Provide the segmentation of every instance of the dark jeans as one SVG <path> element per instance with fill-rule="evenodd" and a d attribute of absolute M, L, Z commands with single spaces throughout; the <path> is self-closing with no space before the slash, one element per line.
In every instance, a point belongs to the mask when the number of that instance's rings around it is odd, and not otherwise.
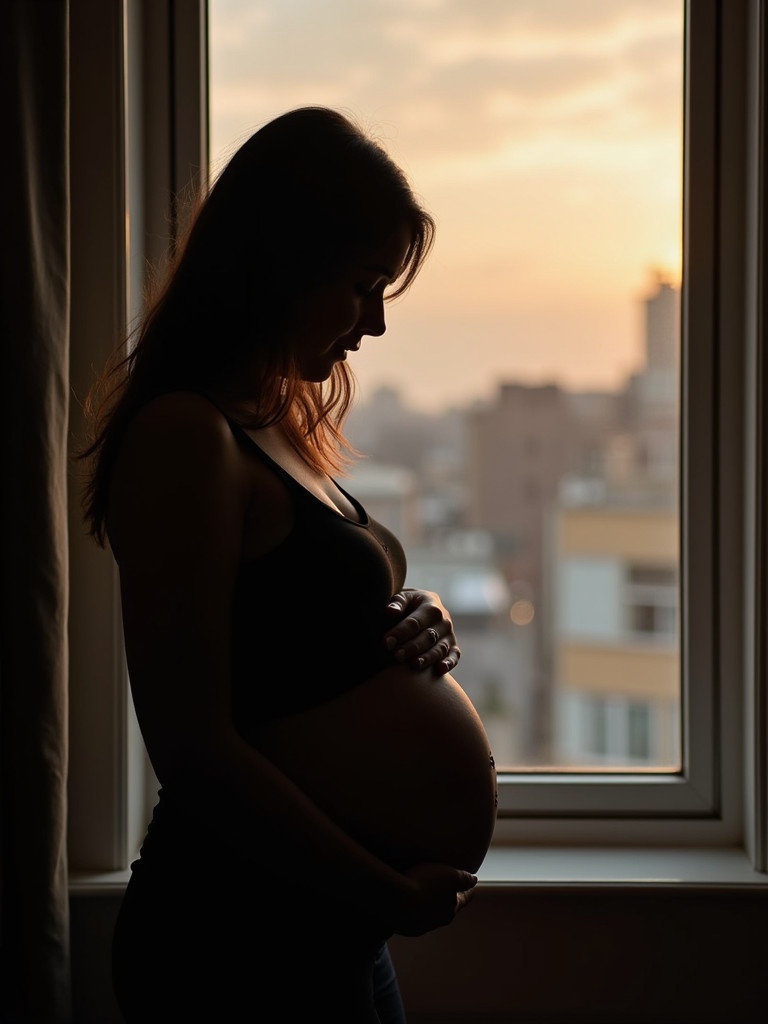
<path fill-rule="evenodd" d="M 383 944 L 374 964 L 374 1001 L 380 1024 L 406 1024 L 406 1017 L 395 969 L 387 945 Z"/>
<path fill-rule="evenodd" d="M 202 1020 L 214 1024 L 303 1024 L 329 1020 L 337 1024 L 405 1024 L 406 1017 L 385 936 L 372 921 L 337 903 L 319 908 L 316 896 L 295 884 L 255 884 L 238 872 L 182 871 L 145 865 L 133 873 L 121 906 L 112 943 L 114 993 L 127 1024 Z"/>

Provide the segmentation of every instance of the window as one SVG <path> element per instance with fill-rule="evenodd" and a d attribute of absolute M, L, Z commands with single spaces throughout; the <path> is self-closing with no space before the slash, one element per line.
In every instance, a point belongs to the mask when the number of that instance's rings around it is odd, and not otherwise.
<path fill-rule="evenodd" d="M 568 736 L 583 736 L 581 763 L 530 763 L 501 773 L 498 843 L 600 842 L 719 845 L 746 843 L 756 867 L 767 868 L 768 836 L 760 794 L 765 783 L 764 730 L 754 716 L 764 700 L 764 643 L 756 629 L 765 589 L 765 522 L 760 437 L 765 394 L 760 374 L 760 262 L 764 250 L 765 208 L 759 204 L 759 120 L 761 116 L 757 54 L 761 30 L 753 6 L 694 0 L 685 5 L 684 269 L 679 297 L 681 325 L 680 455 L 664 424 L 641 439 L 617 431 L 608 446 L 601 442 L 602 423 L 616 412 L 604 395 L 568 400 L 544 382 L 536 397 L 558 411 L 563 425 L 576 413 L 586 434 L 582 463 L 555 478 L 557 502 L 541 543 L 561 546 L 556 609 L 570 616 L 562 645 L 551 650 L 568 678 L 577 678 L 585 628 L 606 630 L 609 617 L 568 604 L 580 578 L 615 587 L 614 617 L 648 658 L 664 654 L 664 641 L 677 636 L 679 665 L 671 708 L 660 707 L 670 694 L 661 686 L 655 704 L 632 692 L 621 698 L 571 689 L 549 725 L 571 719 Z M 128 5 L 124 22 L 108 6 L 79 0 L 74 12 L 92 8 L 80 38 L 84 54 L 99 52 L 88 72 L 114 100 L 112 122 L 98 127 L 91 120 L 89 138 L 110 139 L 109 147 L 85 147 L 84 166 L 101 160 L 112 195 L 88 194 L 94 209 L 112 209 L 113 241 L 108 255 L 81 250 L 74 287 L 93 292 L 100 261 L 112 290 L 123 252 L 134 253 L 133 273 L 165 229 L 168 193 L 180 193 L 205 143 L 204 4 L 166 5 Z M 94 565 L 73 540 L 73 769 L 74 865 L 124 867 L 133 851 L 125 749 L 130 746 L 113 574 Z M 588 520 L 606 491 L 606 465 L 618 482 L 630 462 L 659 478 L 680 476 L 679 531 L 661 518 L 654 525 L 666 545 L 662 564 L 630 551 L 626 558 L 589 557 L 579 540 L 602 524 Z M 479 576 L 489 609 L 508 614 L 514 629 L 503 656 L 530 668 L 529 626 L 544 614 L 527 576 L 511 580 L 487 571 Z M 491 738 L 501 719 L 524 746 L 529 701 L 543 698 L 535 684 L 510 696 L 492 653 L 496 639 L 485 636 L 475 669 Z M 74 334 L 83 365 L 98 363 L 129 298 L 115 297 L 105 319 Z M 466 513 L 466 489 L 428 493 L 422 519 L 443 534 Z M 493 568 L 484 529 L 451 538 L 450 556 L 458 565 Z M 649 333 L 662 338 L 653 354 L 662 364 L 668 356 L 658 324 L 670 321 L 666 278 L 653 294 L 659 302 L 645 309 Z M 495 549 L 512 559 L 523 540 L 521 524 L 512 522 L 495 537 Z M 545 464 L 550 447 L 541 439 L 532 453 L 528 428 L 518 438 L 527 470 Z M 646 380 L 645 401 L 667 409 L 669 375 Z M 495 397 L 514 410 L 530 396 L 513 386 Z M 103 643 L 95 660 L 88 606 L 97 609 Z M 455 448 L 445 445 L 439 467 L 445 477 L 453 473 Z M 412 368 L 415 379 L 429 381 L 435 362 L 429 358 Z M 471 604 L 460 608 L 459 630 L 477 627 Z M 398 416 L 397 398 L 384 390 L 375 400 Z M 450 438 L 456 421 L 446 415 L 437 433 Z M 390 314 L 391 334 L 413 296 Z M 113 43 L 125 33 L 127 65 Z M 126 207 L 131 212 L 131 247 L 124 236 Z M 436 573 L 449 562 L 445 549 L 431 567 Z M 141 90 L 151 90 L 153 101 L 142 113 Z M 653 8 L 680 12 L 680 4 L 653 3 Z M 265 7 L 246 5 L 256 24 Z M 478 408 L 475 438 L 487 427 Z M 297 99 L 286 83 L 284 108 Z M 106 46 L 95 51 L 91 43 L 100 32 Z M 441 194 L 426 196 L 439 214 Z M 633 509 L 635 514 L 658 515 L 658 508 Z M 539 473 L 540 494 L 553 481 Z M 396 482 L 407 489 L 413 468 Z M 637 389 L 626 395 L 630 416 Z M 116 684 L 105 698 L 107 676 Z M 211 17 L 221 0 L 210 0 Z"/>
<path fill-rule="evenodd" d="M 560 725 L 572 764 L 601 769 L 619 764 L 628 768 L 646 768 L 664 762 L 663 747 L 667 715 L 655 713 L 652 704 L 612 697 L 599 697 L 585 698 L 571 697 L 563 706 L 563 713 L 569 719 Z M 667 746 L 670 738 L 666 735 Z"/>
<path fill-rule="evenodd" d="M 601 9 L 561 8 L 557 18 L 543 4 L 452 5 L 436 11 L 418 4 L 375 7 L 320 49 L 314 45 L 318 17 L 334 19 L 334 4 L 306 3 L 301 18 L 278 0 L 262 4 L 256 21 L 238 0 L 211 0 L 209 7 L 212 170 L 246 132 L 290 104 L 340 101 L 400 152 L 438 221 L 437 251 L 412 293 L 388 313 L 393 326 L 384 342 L 366 343 L 351 363 L 364 388 L 347 432 L 369 459 L 348 484 L 374 516 L 399 531 L 409 558 L 408 584 L 439 590 L 459 620 L 463 656 L 456 675 L 480 712 L 488 705 L 497 766 L 509 773 L 556 766 L 573 773 L 584 768 L 563 703 L 609 689 L 616 702 L 649 699 L 671 737 L 681 698 L 676 585 L 669 588 L 664 609 L 628 592 L 623 580 L 633 561 L 662 543 L 673 573 L 678 569 L 679 297 L 684 6 L 681 0 L 647 4 L 621 0 Z M 570 610 L 601 638 L 593 656 L 556 611 L 565 601 L 568 589 Z M 662 636 L 666 690 L 657 701 L 655 669 L 636 642 Z M 572 563 L 568 535 L 588 521 L 571 510 L 592 511 L 593 535 L 581 541 L 579 572 Z M 657 767 L 680 766 L 680 737 Z M 495 678 L 499 698 L 487 705 L 487 674 Z M 408 491 L 392 475 L 392 467 L 412 473 Z M 482 534 L 487 544 L 470 552 L 465 539 Z M 619 746 L 614 766 L 628 768 Z M 515 601 L 525 588 L 526 615 Z"/>
<path fill-rule="evenodd" d="M 648 567 L 632 564 L 629 568 L 629 579 L 625 590 L 626 612 L 626 627 L 630 634 L 661 639 L 676 638 L 678 594 L 678 584 L 676 567 Z"/>
<path fill-rule="evenodd" d="M 403 161 L 438 221 L 437 251 L 411 294 L 390 310 L 388 338 L 365 346 L 352 363 L 364 389 L 348 431 L 370 460 L 349 484 L 373 515 L 401 531 L 409 559 L 408 583 L 438 589 L 456 616 L 464 656 L 455 673 L 492 731 L 496 763 L 508 776 L 541 768 L 580 772 L 590 749 L 605 767 L 629 770 L 642 759 L 628 757 L 627 707 L 648 702 L 669 741 L 656 768 L 679 775 L 682 742 L 674 737 L 682 694 L 675 580 L 661 598 L 626 581 L 653 556 L 668 558 L 673 577 L 678 571 L 681 184 L 684 3 L 678 0 L 646 5 L 620 0 L 600 11 L 562 10 L 556 19 L 542 4 L 452 5 L 436 11 L 419 5 L 375 8 L 318 49 L 316 18 L 334 18 L 328 4 L 306 3 L 301 20 L 280 2 L 262 4 L 256 20 L 238 0 L 209 2 L 209 100 L 212 170 L 257 125 L 291 104 L 321 102 L 344 106 L 373 129 Z M 603 707 L 612 742 L 582 750 L 567 704 Z M 392 466 L 411 475 L 407 491 L 392 476 Z M 621 304 L 630 326 L 616 316 Z"/>
<path fill-rule="evenodd" d="M 628 708 L 628 720 L 627 725 L 628 737 L 627 746 L 629 757 L 642 763 L 650 760 L 651 746 L 651 710 L 648 705 L 637 702 L 631 702 Z"/>

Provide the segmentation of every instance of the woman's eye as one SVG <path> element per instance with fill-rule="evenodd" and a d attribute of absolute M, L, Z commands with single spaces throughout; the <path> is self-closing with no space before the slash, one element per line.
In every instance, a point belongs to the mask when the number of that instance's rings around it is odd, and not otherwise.
<path fill-rule="evenodd" d="M 376 297 L 383 297 L 383 295 L 385 284 L 378 284 L 371 286 L 360 284 L 356 286 L 357 294 L 366 299 L 370 299 Z"/>
<path fill-rule="evenodd" d="M 360 297 L 368 299 L 376 297 L 380 298 L 384 298 L 384 292 L 391 283 L 387 280 L 378 280 L 372 285 L 367 283 L 359 282 L 355 285 L 355 291 Z"/>

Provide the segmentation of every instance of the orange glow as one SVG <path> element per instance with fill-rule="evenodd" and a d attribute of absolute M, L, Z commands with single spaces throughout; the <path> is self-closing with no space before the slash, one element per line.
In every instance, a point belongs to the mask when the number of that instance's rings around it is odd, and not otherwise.
<path fill-rule="evenodd" d="M 306 103 L 329 104 L 354 116 L 390 151 L 438 222 L 436 251 L 411 292 L 392 306 L 386 338 L 366 341 L 351 363 L 365 397 L 381 386 L 395 387 L 409 404 L 430 411 L 492 395 L 502 380 L 536 384 L 548 379 L 578 389 L 620 389 L 641 360 L 640 304 L 649 270 L 659 267 L 672 281 L 681 279 L 683 1 L 651 5 L 642 0 L 615 0 L 611 5 L 558 5 L 558 18 L 547 15 L 548 5 L 490 0 L 480 5 L 367 5 L 354 17 L 335 0 L 323 4 L 210 0 L 211 155 L 214 168 L 256 127 L 290 107 Z M 325 29 L 329 22 L 346 26 L 332 43 Z M 329 45 L 317 47 L 320 32 Z"/>
<path fill-rule="evenodd" d="M 534 620 L 535 611 L 533 603 L 526 599 L 516 599 L 512 605 L 509 613 L 510 619 L 514 625 L 521 626 L 529 625 Z"/>

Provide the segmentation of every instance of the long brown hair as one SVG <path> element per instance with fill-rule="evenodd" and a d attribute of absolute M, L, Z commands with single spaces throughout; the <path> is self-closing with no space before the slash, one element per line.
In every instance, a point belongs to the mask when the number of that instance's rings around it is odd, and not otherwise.
<path fill-rule="evenodd" d="M 159 394 L 182 390 L 208 391 L 228 382 L 247 361 L 250 373 L 260 355 L 254 397 L 243 417 L 244 426 L 257 427 L 279 423 L 303 459 L 316 470 L 337 471 L 345 465 L 349 446 L 341 430 L 354 394 L 354 378 L 347 364 L 337 362 L 328 381 L 317 383 L 301 381 L 285 339 L 303 298 L 404 224 L 412 236 L 401 275 L 387 297 L 397 297 L 411 285 L 433 245 L 434 221 L 415 198 L 406 178 L 384 149 L 346 116 L 325 107 L 301 107 L 277 117 L 255 132 L 232 157 L 199 205 L 186 236 L 170 260 L 165 278 L 137 325 L 111 357 L 86 399 L 85 410 L 89 430 L 88 445 L 78 456 L 89 464 L 83 499 L 84 520 L 91 535 L 102 545 L 106 543 L 106 512 L 113 469 L 125 431 L 138 410 Z"/>

